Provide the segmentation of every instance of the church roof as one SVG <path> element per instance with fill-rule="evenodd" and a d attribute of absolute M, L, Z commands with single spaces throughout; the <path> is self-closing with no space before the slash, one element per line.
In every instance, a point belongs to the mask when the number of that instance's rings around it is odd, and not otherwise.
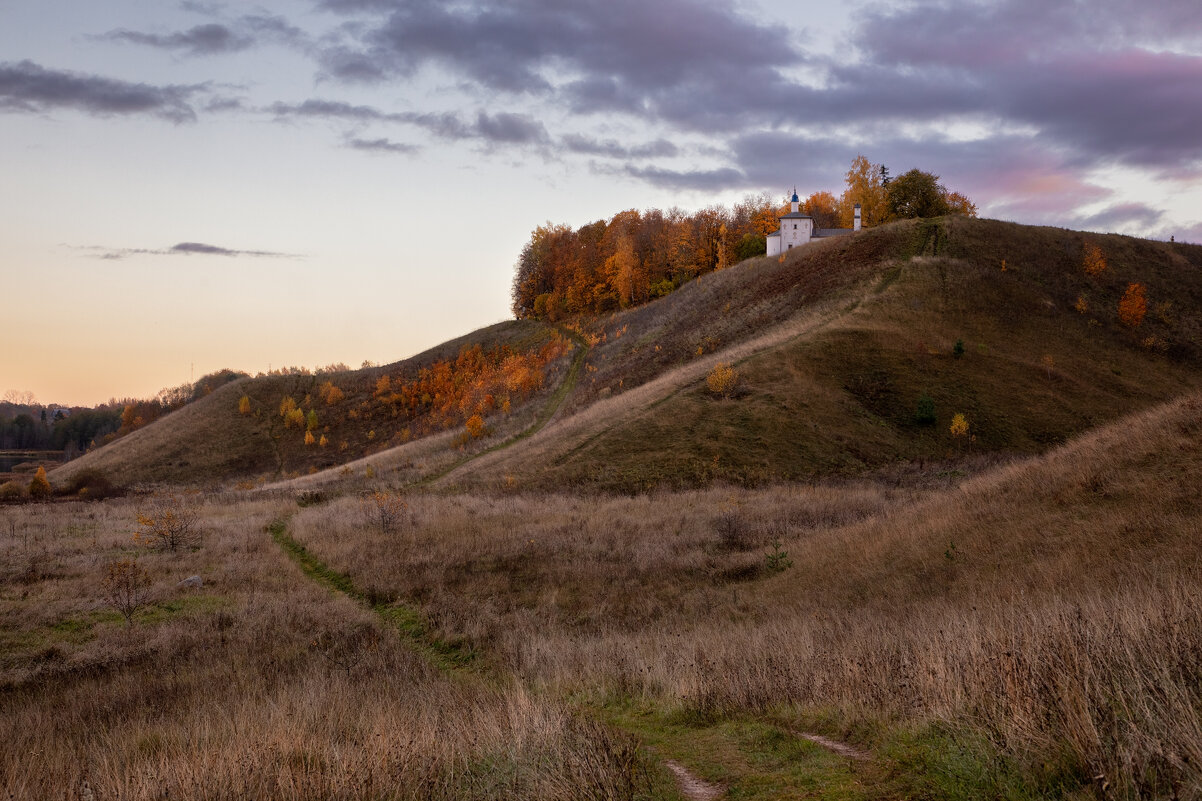
<path fill-rule="evenodd" d="M 799 212 L 792 212 L 794 213 L 789 213 L 782 216 L 778 219 L 798 219 L 796 218 L 812 219 L 812 216 Z"/>

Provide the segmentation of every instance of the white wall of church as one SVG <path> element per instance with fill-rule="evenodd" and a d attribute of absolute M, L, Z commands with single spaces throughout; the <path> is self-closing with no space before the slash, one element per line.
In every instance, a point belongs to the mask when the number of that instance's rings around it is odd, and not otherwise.
<path fill-rule="evenodd" d="M 781 241 L 781 246 L 783 250 L 807 244 L 811 241 L 813 221 L 807 218 L 797 218 L 787 219 L 782 220 Z"/>

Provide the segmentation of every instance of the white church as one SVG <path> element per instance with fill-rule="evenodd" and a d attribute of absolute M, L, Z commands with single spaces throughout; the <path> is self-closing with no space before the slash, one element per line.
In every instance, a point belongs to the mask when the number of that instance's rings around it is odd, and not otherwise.
<path fill-rule="evenodd" d="M 766 236 L 768 256 L 778 255 L 790 249 L 808 244 L 811 240 L 851 234 L 861 229 L 861 205 L 857 203 L 854 207 L 854 227 L 850 229 L 839 228 L 833 229 L 815 229 L 813 217 L 799 211 L 800 201 L 795 188 L 791 201 L 791 211 L 780 218 L 780 232 Z"/>

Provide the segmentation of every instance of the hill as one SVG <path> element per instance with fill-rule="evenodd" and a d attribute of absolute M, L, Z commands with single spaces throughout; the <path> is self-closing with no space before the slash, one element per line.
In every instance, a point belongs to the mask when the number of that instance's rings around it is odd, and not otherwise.
<path fill-rule="evenodd" d="M 694 282 L 655 303 L 595 321 L 585 330 L 597 343 L 587 360 L 585 378 L 567 405 L 573 412 L 519 446 L 475 462 L 447 478 L 464 486 L 505 480 L 545 488 L 575 485 L 624 490 L 696 485 L 717 479 L 745 484 L 896 469 L 896 465 L 975 457 L 1037 453 L 1106 421 L 1196 388 L 1202 375 L 1202 247 L 954 217 L 933 221 L 904 221 L 792 251 L 782 260 L 757 258 Z M 1148 312 L 1136 328 L 1119 322 L 1118 305 L 1132 282 L 1146 286 Z M 732 363 L 741 379 L 734 393 L 722 398 L 709 391 L 704 378 L 719 363 Z M 1083 272 L 1085 247 L 1098 246 L 1109 264 L 1097 277 Z M 955 414 L 964 414 L 970 429 L 965 437 L 953 437 L 948 429 Z"/>
<path fill-rule="evenodd" d="M 495 447 L 534 421 L 541 399 L 565 374 L 567 344 L 546 324 L 521 320 L 482 330 L 398 364 L 334 376 L 269 376 L 226 386 L 201 402 L 51 474 L 57 484 L 87 466 L 110 472 L 120 481 L 215 481 L 291 479 L 317 473 L 305 486 L 339 481 L 347 466 L 388 470 L 401 485 L 439 477 L 467 454 L 494 449 L 440 479 L 445 486 L 589 487 L 624 490 L 693 486 L 719 480 L 744 484 L 892 471 L 934 462 L 992 459 L 1041 452 L 1095 426 L 1198 387 L 1202 373 L 1202 247 L 951 217 L 898 222 L 793 250 L 781 258 L 759 257 L 695 280 L 655 302 L 603 317 L 575 320 L 579 335 L 591 343 L 579 382 L 573 383 L 551 425 L 508 448 Z M 536 371 L 549 370 L 540 395 L 534 380 L 501 414 L 498 393 L 471 393 L 475 370 L 495 370 L 506 355 L 529 354 Z M 443 371 L 444 393 L 412 388 L 420 372 L 440 362 L 450 369 L 476 344 L 481 348 L 461 373 Z M 1119 321 L 1118 304 L 1134 282 L 1146 287 L 1146 312 L 1137 327 Z M 721 397 L 709 391 L 705 379 L 717 364 L 731 364 L 740 377 L 734 391 Z M 463 424 L 475 409 L 487 423 L 479 441 L 464 435 Z M 1083 269 L 1088 247 L 1099 248 L 1107 267 L 1094 276 Z M 323 382 L 332 381 L 346 397 L 335 404 L 324 403 Z M 279 405 L 292 397 L 301 414 L 291 429 Z M 960 438 L 948 430 L 955 415 L 964 415 L 969 430 Z M 403 392 L 377 386 L 385 376 L 411 387 Z M 302 434 L 309 428 L 328 443 L 306 445 Z M 250 414 L 237 412 L 242 396 L 250 402 Z"/>
<path fill-rule="evenodd" d="M 83 471 L 98 471 L 120 485 L 147 483 L 209 484 L 274 480 L 330 469 L 400 444 L 443 434 L 443 451 L 470 450 L 477 439 L 465 430 L 465 421 L 478 414 L 485 431 L 503 432 L 525 424 L 530 403 L 553 389 L 563 375 L 571 342 L 552 327 L 533 321 L 510 321 L 481 329 L 400 362 L 341 373 L 267 375 L 235 381 L 157 421 L 52 472 L 49 479 L 58 487 L 67 484 Z"/>

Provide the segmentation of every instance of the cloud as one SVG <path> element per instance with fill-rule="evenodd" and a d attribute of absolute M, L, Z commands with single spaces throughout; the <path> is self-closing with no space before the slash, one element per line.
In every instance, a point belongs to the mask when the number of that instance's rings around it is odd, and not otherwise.
<path fill-rule="evenodd" d="M 264 43 L 277 43 L 302 47 L 309 47 L 309 37 L 299 28 L 293 25 L 283 16 L 254 14 L 242 16 L 228 23 L 215 21 L 197 25 L 185 30 L 168 33 L 152 33 L 118 28 L 95 38 L 135 44 L 197 56 L 211 56 L 243 51 Z M 186 9 L 212 16 L 218 13 L 217 9 L 192 5 Z"/>
<path fill-rule="evenodd" d="M 710 192 L 736 188 L 745 188 L 751 185 L 744 174 L 735 168 L 700 169 L 690 170 L 674 170 L 652 166 L 642 167 L 628 165 L 618 170 L 611 168 L 596 168 L 600 172 L 617 172 L 659 187 L 676 190 L 705 191 Z"/>
<path fill-rule="evenodd" d="M 472 0 L 454 5 L 426 0 L 327 0 L 322 7 L 344 15 L 367 14 L 349 47 L 361 60 L 348 60 L 348 47 L 333 48 L 326 66 L 336 77 L 358 77 L 346 74 L 346 63 L 356 64 L 356 73 L 407 77 L 427 65 L 457 72 L 486 90 L 543 95 L 551 92 L 561 76 L 582 78 L 576 89 L 594 89 L 608 80 L 616 97 L 646 98 L 655 93 L 735 72 L 750 82 L 766 72 L 803 61 L 779 28 L 752 20 L 727 3 L 699 3 L 694 0 L 613 0 L 607 3 L 581 3 L 568 0 L 515 0 L 502 4 Z M 362 70 L 363 60 L 374 65 L 375 70 Z"/>
<path fill-rule="evenodd" d="M 662 138 L 640 145 L 626 146 L 613 139 L 599 140 L 580 134 L 569 133 L 560 138 L 560 144 L 569 152 L 581 154 L 600 156 L 616 159 L 672 158 L 678 155 L 679 149 L 671 142 Z"/>
<path fill-rule="evenodd" d="M 1166 214 L 1145 204 L 1132 202 L 1115 204 L 1097 213 L 1080 218 L 1077 224 L 1073 226 L 1084 229 L 1110 232 L 1115 231 L 1142 233 L 1157 228 Z"/>
<path fill-rule="evenodd" d="M 415 126 L 445 140 L 475 140 L 491 145 L 530 145 L 546 143 L 550 138 L 543 123 L 528 114 L 501 112 L 491 114 L 480 109 L 473 120 L 466 120 L 458 114 L 449 112 L 386 112 L 374 107 L 320 99 L 309 99 L 297 104 L 275 103 L 264 109 L 279 119 L 294 117 L 317 119 L 332 119 L 361 124 L 374 123 L 397 123 Z"/>
<path fill-rule="evenodd" d="M 153 34 L 123 29 L 111 31 L 102 37 L 110 40 L 128 42 L 162 49 L 184 51 L 192 55 L 208 55 L 233 52 L 247 49 L 255 43 L 252 37 L 236 33 L 224 24 L 210 23 L 196 26 L 184 31 L 167 34 Z"/>
<path fill-rule="evenodd" d="M 196 114 L 189 102 L 190 98 L 205 90 L 204 86 L 158 86 L 142 83 L 133 83 L 73 72 L 47 69 L 31 61 L 26 60 L 16 63 L 0 63 L 0 110 L 37 112 L 60 108 L 72 109 L 99 116 L 147 114 L 164 118 L 177 123 L 195 121 Z"/>
<path fill-rule="evenodd" d="M 420 147 L 412 144 L 396 142 L 386 138 L 369 139 L 355 138 L 348 138 L 345 145 L 352 149 L 369 152 L 400 154 L 412 154 L 420 151 Z"/>
<path fill-rule="evenodd" d="M 90 252 L 96 258 L 104 260 L 118 260 L 133 256 L 145 255 L 166 256 L 191 256 L 195 255 L 228 257 L 271 258 L 297 259 L 301 256 L 279 252 L 256 250 L 239 250 L 198 242 L 182 242 L 165 249 L 139 248 L 108 248 L 100 246 L 85 246 L 76 249 Z"/>

